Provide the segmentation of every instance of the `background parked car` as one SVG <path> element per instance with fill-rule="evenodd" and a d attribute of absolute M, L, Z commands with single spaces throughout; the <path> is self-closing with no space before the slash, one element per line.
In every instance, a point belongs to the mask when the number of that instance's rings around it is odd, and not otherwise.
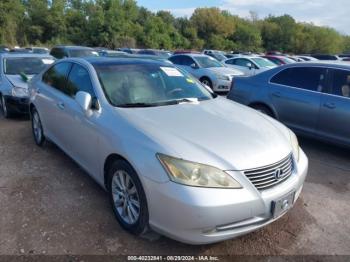
<path fill-rule="evenodd" d="M 28 81 L 35 75 L 39 73 L 49 65 L 54 62 L 54 58 L 47 55 L 31 54 L 3 53 L 0 56 L 0 107 L 5 118 L 10 117 L 14 113 L 28 113 L 29 98 L 28 85 Z"/>
<path fill-rule="evenodd" d="M 224 61 L 225 65 L 232 68 L 235 68 L 241 71 L 246 75 L 254 75 L 262 72 L 276 67 L 277 65 L 272 62 L 269 60 L 261 57 L 255 56 L 242 56 L 240 57 L 239 57 L 228 59 Z"/>
<path fill-rule="evenodd" d="M 141 50 L 137 52 L 137 54 L 142 55 L 149 55 L 158 56 L 166 59 L 170 57 L 172 55 L 171 52 L 162 50 L 148 49 L 143 49 L 145 50 Z"/>
<path fill-rule="evenodd" d="M 51 51 L 47 48 L 43 47 L 26 47 L 25 49 L 29 50 L 31 53 L 38 54 L 47 54 L 47 56 L 50 52 Z"/>
<path fill-rule="evenodd" d="M 271 70 L 249 78 L 236 78 L 228 98 L 252 107 L 269 115 L 279 120 L 297 132 L 342 145 L 350 146 L 350 66 L 343 63 L 323 63 L 310 62 L 291 64 Z"/>
<path fill-rule="evenodd" d="M 279 66 L 282 65 L 289 64 L 297 62 L 285 56 L 279 55 L 262 55 L 264 56 L 260 56 L 267 59 Z"/>
<path fill-rule="evenodd" d="M 244 73 L 236 69 L 226 67 L 215 59 L 209 56 L 202 54 L 184 54 L 180 55 L 175 55 L 169 58 L 172 63 L 182 68 L 193 75 L 198 79 L 204 84 L 209 87 L 216 92 L 226 92 L 230 90 L 232 79 L 236 76 L 240 76 L 244 75 Z"/>
<path fill-rule="evenodd" d="M 56 46 L 52 48 L 50 54 L 51 55 L 56 58 L 59 59 L 71 57 L 81 57 L 98 56 L 98 53 L 92 48 L 81 46 Z"/>
<path fill-rule="evenodd" d="M 295 56 L 305 61 L 316 61 L 319 60 L 315 58 L 310 56 L 300 55 Z"/>
<path fill-rule="evenodd" d="M 340 60 L 340 58 L 339 57 L 335 55 L 323 54 L 312 54 L 311 56 L 319 60 L 326 60 L 330 61 L 335 60 L 333 61 Z"/>

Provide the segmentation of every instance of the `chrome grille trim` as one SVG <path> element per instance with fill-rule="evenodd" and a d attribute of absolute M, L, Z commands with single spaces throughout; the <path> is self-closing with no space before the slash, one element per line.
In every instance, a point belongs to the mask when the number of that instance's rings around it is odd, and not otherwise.
<path fill-rule="evenodd" d="M 259 190 L 263 190 L 268 189 L 281 183 L 288 179 L 292 175 L 294 167 L 292 153 L 285 158 L 278 162 L 268 166 L 247 170 L 243 172 L 253 185 Z M 282 171 L 284 175 L 281 179 L 277 179 L 275 174 L 278 169 Z"/>

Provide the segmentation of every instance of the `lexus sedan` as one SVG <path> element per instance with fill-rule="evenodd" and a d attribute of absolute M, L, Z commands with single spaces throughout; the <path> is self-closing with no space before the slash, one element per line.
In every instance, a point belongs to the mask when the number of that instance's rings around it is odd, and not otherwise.
<path fill-rule="evenodd" d="M 28 114 L 29 102 L 28 81 L 35 75 L 39 73 L 46 68 L 46 67 L 54 62 L 54 58 L 48 55 L 32 54 L 28 54 L 0 53 L 0 108 L 5 118 L 10 117 L 13 113 Z"/>
<path fill-rule="evenodd" d="M 250 78 L 236 78 L 231 91 L 228 95 L 229 99 L 254 108 L 280 121 L 298 133 L 344 146 L 350 146 L 350 65 L 345 62 L 320 62 L 305 62 L 286 65 L 263 73 Z"/>
<path fill-rule="evenodd" d="M 181 54 L 179 55 L 174 55 L 168 59 L 174 64 L 190 73 L 197 78 L 201 82 L 212 89 L 215 92 L 228 92 L 231 86 L 232 80 L 235 76 L 242 76 L 245 74 L 237 69 L 229 68 L 224 65 L 215 59 L 207 55 L 201 54 Z"/>
<path fill-rule="evenodd" d="M 34 78 L 30 85 L 30 107 L 34 140 L 41 147 L 47 139 L 54 142 L 83 168 L 108 192 L 112 208 L 120 225 L 129 232 L 140 235 L 150 229 L 182 242 L 194 244 L 207 244 L 239 236 L 263 227 L 279 218 L 293 206 L 301 191 L 308 167 L 307 157 L 300 148 L 294 133 L 276 121 L 258 112 L 216 95 L 185 71 L 180 70 L 170 64 L 153 60 L 121 58 L 76 58 L 61 60 Z"/>
<path fill-rule="evenodd" d="M 269 60 L 261 57 L 255 56 L 240 56 L 242 57 L 238 57 L 225 60 L 224 62 L 228 67 L 235 68 L 250 76 L 254 75 L 276 67 L 277 65 L 272 62 Z"/>

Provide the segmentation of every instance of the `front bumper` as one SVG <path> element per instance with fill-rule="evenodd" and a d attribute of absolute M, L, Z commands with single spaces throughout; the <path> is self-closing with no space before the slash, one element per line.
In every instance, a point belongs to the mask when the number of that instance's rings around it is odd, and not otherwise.
<path fill-rule="evenodd" d="M 10 96 L 4 96 L 8 110 L 9 112 L 23 114 L 28 114 L 29 112 L 29 98 L 21 98 Z"/>
<path fill-rule="evenodd" d="M 233 238 L 253 231 L 265 226 L 279 218 L 273 218 L 271 211 L 271 203 L 293 191 L 296 192 L 293 205 L 299 196 L 308 170 L 308 159 L 301 149 L 300 159 L 296 166 L 295 172 L 284 182 L 270 189 L 263 191 L 258 191 L 242 173 L 241 178 L 237 177 L 237 180 L 243 185 L 243 189 L 217 189 L 193 187 L 181 185 L 171 182 L 160 184 L 147 179 L 143 181 L 148 201 L 149 215 L 149 223 L 152 229 L 164 235 L 182 242 L 192 244 L 207 244 L 221 241 Z"/>
<path fill-rule="evenodd" d="M 231 86 L 232 82 L 233 81 L 230 81 L 218 79 L 219 80 L 216 80 L 213 84 L 213 91 L 216 92 L 226 92 L 230 91 Z"/>

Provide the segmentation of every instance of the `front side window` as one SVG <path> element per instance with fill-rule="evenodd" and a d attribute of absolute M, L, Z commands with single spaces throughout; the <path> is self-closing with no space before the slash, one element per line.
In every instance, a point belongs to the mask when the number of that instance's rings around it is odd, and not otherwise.
<path fill-rule="evenodd" d="M 196 56 L 195 59 L 196 60 L 198 65 L 202 68 L 207 68 L 220 67 L 224 67 L 220 62 L 213 58 L 208 56 Z"/>
<path fill-rule="evenodd" d="M 253 65 L 249 60 L 245 59 L 237 59 L 236 58 L 235 63 L 237 66 L 248 67 L 248 63 L 251 63 Z"/>
<path fill-rule="evenodd" d="M 43 82 L 52 87 L 61 91 L 61 92 L 65 92 L 66 82 L 68 73 L 71 67 L 71 63 L 69 63 L 63 62 L 65 63 L 60 63 L 55 65 L 48 70 L 43 76 Z"/>
<path fill-rule="evenodd" d="M 350 71 L 344 70 L 340 70 L 334 69 L 333 71 L 333 75 L 331 85 L 332 94 L 339 96 L 346 97 L 350 98 Z"/>
<path fill-rule="evenodd" d="M 288 68 L 277 74 L 271 79 L 271 83 L 279 84 L 298 88 L 312 91 L 316 91 L 321 92 L 324 84 L 326 73 L 326 69 L 318 67 L 297 67 L 293 68 Z"/>
<path fill-rule="evenodd" d="M 155 64 L 111 64 L 105 65 L 97 64 L 94 65 L 106 97 L 113 106 L 121 107 L 146 106 L 156 106 L 174 104 L 180 100 L 189 98 L 201 101 L 210 99 L 214 96 L 195 79 L 187 73 L 179 70 L 174 67 L 166 66 L 162 66 Z"/>
<path fill-rule="evenodd" d="M 13 57 L 9 58 L 5 58 L 4 61 L 4 74 L 11 75 L 20 75 L 18 74 L 34 75 L 39 73 L 43 70 L 49 65 L 53 63 L 54 61 L 55 60 L 50 57 L 45 58 L 39 57 Z"/>
<path fill-rule="evenodd" d="M 95 97 L 92 84 L 91 81 L 88 71 L 83 67 L 79 65 L 75 64 L 74 64 L 68 78 L 67 82 L 67 86 L 65 90 L 66 94 L 72 97 L 75 97 L 76 93 L 80 91 L 83 91 L 88 93 L 92 96 L 90 97 Z"/>

